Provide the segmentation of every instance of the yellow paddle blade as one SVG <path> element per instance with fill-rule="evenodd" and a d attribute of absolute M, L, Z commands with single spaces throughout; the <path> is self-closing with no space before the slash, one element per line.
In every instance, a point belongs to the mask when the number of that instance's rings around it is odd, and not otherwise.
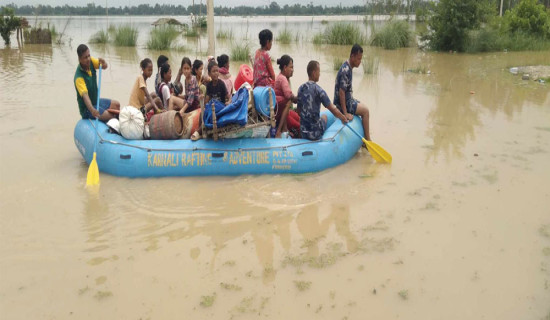
<path fill-rule="evenodd" d="M 96 154 L 94 151 L 93 155 L 93 159 L 91 163 L 90 164 L 87 175 L 87 181 L 86 185 L 89 186 L 99 185 L 100 182 L 99 177 L 99 172 L 96 160 Z"/>
<path fill-rule="evenodd" d="M 391 163 L 392 161 L 392 156 L 385 150 L 380 146 L 374 142 L 370 141 L 367 141 L 367 140 L 363 138 L 363 142 L 367 145 L 368 150 L 373 158 L 378 162 L 385 163 Z"/>

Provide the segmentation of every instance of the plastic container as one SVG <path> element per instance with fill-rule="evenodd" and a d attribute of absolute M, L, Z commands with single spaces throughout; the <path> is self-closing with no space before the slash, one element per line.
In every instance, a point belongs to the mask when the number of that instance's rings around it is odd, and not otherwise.
<path fill-rule="evenodd" d="M 235 79 L 234 85 L 235 89 L 236 90 L 237 90 L 241 87 L 243 83 L 248 82 L 251 86 L 253 83 L 253 71 L 248 65 L 244 64 L 242 64 L 239 69 L 239 72 Z"/>
<path fill-rule="evenodd" d="M 265 116 L 270 117 L 269 90 L 271 90 L 272 95 L 272 104 L 275 109 L 276 101 L 275 91 L 270 87 L 256 87 L 253 91 L 255 106 L 256 110 L 261 114 Z"/>

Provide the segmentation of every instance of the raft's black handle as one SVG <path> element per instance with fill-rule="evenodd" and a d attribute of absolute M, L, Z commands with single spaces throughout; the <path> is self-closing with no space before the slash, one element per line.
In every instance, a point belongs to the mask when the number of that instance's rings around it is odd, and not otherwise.
<path fill-rule="evenodd" d="M 120 159 L 127 160 L 131 159 L 131 154 L 120 154 Z"/>
<path fill-rule="evenodd" d="M 313 151 L 304 151 L 303 153 L 302 151 L 302 156 L 311 156 L 313 155 Z"/>
<path fill-rule="evenodd" d="M 217 152 L 219 153 L 214 152 L 210 154 L 213 156 L 211 157 L 216 158 L 223 158 L 224 154 L 225 153 Z"/>

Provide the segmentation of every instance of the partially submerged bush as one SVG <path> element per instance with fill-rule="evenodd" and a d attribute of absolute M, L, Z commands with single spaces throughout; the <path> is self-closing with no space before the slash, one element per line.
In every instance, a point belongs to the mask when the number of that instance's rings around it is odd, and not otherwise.
<path fill-rule="evenodd" d="M 479 30 L 472 31 L 468 34 L 468 38 L 465 45 L 465 51 L 470 53 L 502 51 L 519 51 L 530 50 L 537 51 L 550 50 L 550 39 L 546 39 L 538 36 L 521 32 L 509 33 L 500 31 L 496 28 L 490 27 L 486 27 Z"/>
<path fill-rule="evenodd" d="M 484 22 L 488 20 L 489 16 L 495 12 L 494 3 L 489 0 L 463 0 L 459 1 L 453 0 L 441 0 L 433 6 L 428 22 L 431 32 L 424 39 L 429 41 L 429 45 L 432 49 L 446 51 L 452 50 L 459 51 L 464 51 L 468 32 L 476 29 Z"/>
<path fill-rule="evenodd" d="M 365 37 L 363 33 L 360 29 L 356 24 L 347 23 L 343 22 L 339 22 L 332 25 L 328 26 L 326 30 L 322 33 L 316 34 L 313 39 L 314 44 L 320 44 L 324 43 L 329 44 L 343 45 L 364 44 L 365 42 Z"/>
<path fill-rule="evenodd" d="M 99 44 L 104 44 L 108 43 L 109 39 L 109 33 L 105 30 L 99 30 L 99 31 L 92 35 L 89 40 L 90 43 Z"/>
<path fill-rule="evenodd" d="M 409 24 L 405 21 L 401 20 L 391 20 L 386 24 L 379 30 L 374 33 L 371 41 L 371 45 L 383 47 L 386 49 L 394 49 L 404 47 L 409 47 L 413 41 L 414 37 Z"/>
<path fill-rule="evenodd" d="M 10 36 L 13 31 L 20 25 L 21 21 L 19 17 L 14 17 L 14 9 L 7 7 L 3 7 L 1 12 L 0 19 L 0 33 L 6 45 L 10 45 Z"/>
<path fill-rule="evenodd" d="M 241 43 L 241 44 L 234 43 L 232 47 L 231 48 L 231 59 L 234 61 L 248 61 L 248 59 L 250 51 L 248 44 L 244 43 L 246 44 Z"/>
<path fill-rule="evenodd" d="M 285 29 L 280 32 L 277 36 L 276 41 L 282 44 L 289 44 L 291 41 L 292 36 L 289 30 L 285 28 Z"/>
<path fill-rule="evenodd" d="M 186 30 L 185 35 L 187 37 L 198 37 L 199 33 L 198 32 L 198 28 L 190 28 Z"/>
<path fill-rule="evenodd" d="M 233 39 L 233 33 L 232 29 L 228 30 L 219 30 L 217 33 L 216 38 L 221 39 L 229 39 L 229 40 Z"/>
<path fill-rule="evenodd" d="M 166 25 L 164 26 L 156 27 L 151 30 L 149 39 L 147 43 L 147 48 L 154 50 L 166 50 L 172 48 L 174 42 L 177 38 L 180 33 L 173 25 Z"/>
<path fill-rule="evenodd" d="M 138 30 L 130 25 L 125 25 L 127 26 L 121 26 L 115 29 L 114 34 L 114 41 L 115 45 L 120 46 L 126 46 L 131 47 L 136 46 L 138 34 Z"/>

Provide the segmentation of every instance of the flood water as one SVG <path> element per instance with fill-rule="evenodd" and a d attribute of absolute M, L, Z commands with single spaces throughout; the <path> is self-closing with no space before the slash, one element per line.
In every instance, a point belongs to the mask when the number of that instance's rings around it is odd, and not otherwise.
<path fill-rule="evenodd" d="M 424 52 L 414 48 L 391 51 L 365 46 L 365 56 L 379 59 L 378 73 L 365 75 L 362 68 L 354 69 L 354 95 L 371 109 L 371 138 L 394 156 L 392 165 L 376 164 L 365 150 L 343 165 L 316 174 L 262 176 L 129 179 L 102 174 L 99 194 L 85 189 L 87 166 L 73 143 L 73 128 L 80 118 L 72 79 L 78 62 L 75 48 L 108 23 L 137 25 L 140 31 L 137 48 L 90 45 L 92 56 L 105 58 L 110 66 L 103 74 L 102 95 L 126 103 L 142 59 L 149 56 L 154 62 L 159 53 L 144 48 L 153 17 L 72 18 L 65 31 L 72 41 L 53 46 L 27 45 L 18 49 L 14 35 L 12 48 L 0 47 L 0 318 L 5 319 L 489 319 L 550 319 L 550 86 L 509 74 L 510 66 L 550 64 L 550 52 L 495 53 L 471 55 Z M 275 58 L 287 52 L 294 58 L 293 92 L 307 79 L 306 64 L 311 58 L 321 61 L 321 85 L 332 98 L 336 73 L 333 69 L 333 58 L 346 59 L 350 46 L 315 46 L 306 39 L 325 27 L 319 17 L 288 17 L 285 24 L 304 38 L 285 46 L 275 42 L 270 53 Z M 247 35 L 254 50 L 258 31 L 266 26 L 276 32 L 285 26 L 284 18 L 222 18 L 240 40 Z M 191 52 L 166 52 L 175 65 L 184 56 L 204 58 L 207 42 L 181 39 Z M 67 18 L 40 18 L 63 30 Z M 229 53 L 230 41 L 217 42 L 216 54 Z M 407 69 L 429 69 L 430 74 L 407 73 Z M 240 63 L 232 61 L 231 70 L 234 76 Z M 153 79 L 148 80 L 149 91 L 153 91 Z"/>

